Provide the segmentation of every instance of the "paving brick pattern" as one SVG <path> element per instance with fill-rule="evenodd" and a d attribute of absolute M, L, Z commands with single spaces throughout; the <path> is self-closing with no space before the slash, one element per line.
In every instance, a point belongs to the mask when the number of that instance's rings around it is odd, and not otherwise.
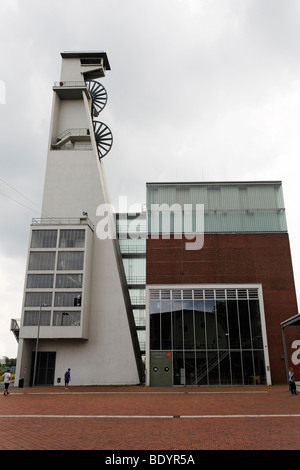
<path fill-rule="evenodd" d="M 11 388 L 9 396 L 0 396 L 0 434 L 2 450 L 168 450 L 172 451 L 189 450 L 300 450 L 300 394 L 292 397 L 286 386 L 260 387 L 217 387 L 153 388 L 137 387 L 70 387 L 69 391 L 61 387 Z"/>

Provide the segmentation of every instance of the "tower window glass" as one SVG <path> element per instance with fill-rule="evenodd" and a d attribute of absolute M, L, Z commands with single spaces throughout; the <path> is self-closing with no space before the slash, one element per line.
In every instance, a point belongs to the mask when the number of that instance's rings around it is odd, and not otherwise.
<path fill-rule="evenodd" d="M 59 270 L 82 270 L 83 268 L 84 252 L 78 252 L 74 251 L 66 252 L 63 251 L 58 253 L 58 257 L 57 268 Z"/>
<path fill-rule="evenodd" d="M 32 233 L 31 244 L 31 248 L 56 248 L 57 240 L 57 230 L 33 230 Z"/>
<path fill-rule="evenodd" d="M 64 229 L 60 231 L 60 238 L 59 247 L 66 248 L 82 248 L 84 247 L 85 237 L 85 230 L 64 230 Z"/>
<path fill-rule="evenodd" d="M 55 257 L 56 253 L 53 251 L 44 251 L 42 252 L 32 252 L 30 253 L 28 270 L 54 270 L 55 262 Z"/>

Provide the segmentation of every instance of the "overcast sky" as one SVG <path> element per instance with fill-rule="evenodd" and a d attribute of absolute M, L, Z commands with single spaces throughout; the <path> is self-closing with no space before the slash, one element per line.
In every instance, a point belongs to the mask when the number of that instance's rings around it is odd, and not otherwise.
<path fill-rule="evenodd" d="M 298 168 L 300 141 L 300 0 L 0 0 L 0 207 L 1 213 L 0 246 L 0 356 L 17 357 L 17 344 L 10 330 L 10 318 L 20 318 L 30 224 L 32 219 L 40 216 L 47 151 L 52 99 L 52 85 L 60 79 L 61 52 L 105 50 L 112 68 L 101 82 L 108 91 L 108 103 L 100 117 L 111 129 L 114 139 L 113 147 L 104 162 L 112 202 L 117 206 L 119 195 L 127 196 L 129 204 L 145 202 L 145 183 L 153 181 L 224 181 L 281 180 L 283 186 L 297 292 L 300 293 L 300 218 L 298 204 L 300 193 Z"/>

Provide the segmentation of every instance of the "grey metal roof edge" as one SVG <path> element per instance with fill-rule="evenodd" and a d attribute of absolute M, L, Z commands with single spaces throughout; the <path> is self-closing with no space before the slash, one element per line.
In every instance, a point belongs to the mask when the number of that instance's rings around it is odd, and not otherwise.
<path fill-rule="evenodd" d="M 104 64 L 107 70 L 111 70 L 106 51 L 63 51 L 65 52 L 61 52 L 61 57 L 64 58 L 79 58 L 102 57 L 104 60 Z"/>
<path fill-rule="evenodd" d="M 146 182 L 146 185 L 149 186 L 153 185 L 158 186 L 163 186 L 164 185 L 169 186 L 173 185 L 180 186 L 184 186 L 203 185 L 201 186 L 213 185 L 217 186 L 224 185 L 275 185 L 282 185 L 282 181 L 277 180 L 273 180 L 271 181 L 223 181 L 217 182 L 219 181 L 207 182 Z"/>
<path fill-rule="evenodd" d="M 282 328 L 286 326 L 293 325 L 293 324 L 297 325 L 299 324 L 300 326 L 300 312 L 292 317 L 282 322 L 281 323 Z"/>

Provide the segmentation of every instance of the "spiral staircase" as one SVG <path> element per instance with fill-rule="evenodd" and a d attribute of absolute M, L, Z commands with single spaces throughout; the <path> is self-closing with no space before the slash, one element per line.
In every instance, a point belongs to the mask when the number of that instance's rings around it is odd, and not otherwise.
<path fill-rule="evenodd" d="M 107 93 L 103 85 L 98 82 L 93 80 L 88 80 L 86 84 L 92 100 L 92 104 L 91 113 L 93 121 L 94 133 L 98 151 L 99 159 L 101 159 L 106 155 L 107 155 L 111 148 L 113 143 L 113 137 L 111 132 L 107 125 L 95 119 L 104 108 L 107 102 Z"/>

